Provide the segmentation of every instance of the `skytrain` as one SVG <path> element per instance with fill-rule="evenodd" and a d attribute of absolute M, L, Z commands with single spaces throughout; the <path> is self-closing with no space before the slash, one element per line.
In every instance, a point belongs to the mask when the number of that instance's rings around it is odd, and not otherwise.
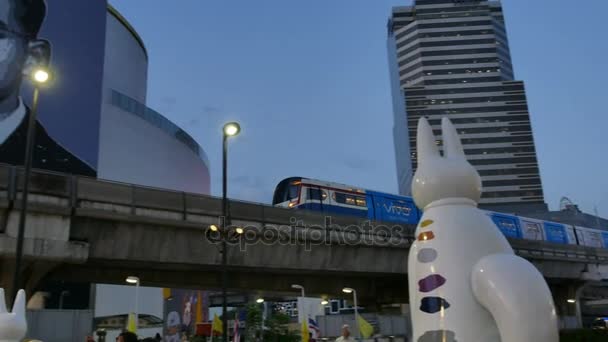
<path fill-rule="evenodd" d="M 367 190 L 342 184 L 299 177 L 291 177 L 283 180 L 276 186 L 273 198 L 273 205 L 286 208 L 311 210 L 325 213 L 352 216 L 390 223 L 417 224 L 423 213 L 414 204 L 414 198 Z M 583 227 L 483 210 L 507 238 L 547 241 L 553 243 L 578 245 L 597 248 L 608 248 L 608 231 Z"/>

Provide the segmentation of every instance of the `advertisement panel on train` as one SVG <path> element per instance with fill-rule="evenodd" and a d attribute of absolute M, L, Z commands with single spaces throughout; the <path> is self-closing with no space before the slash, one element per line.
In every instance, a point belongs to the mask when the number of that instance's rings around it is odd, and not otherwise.
<path fill-rule="evenodd" d="M 419 213 L 413 201 L 414 200 L 401 198 L 395 196 L 391 196 L 386 194 L 368 191 L 367 193 L 368 197 L 372 202 L 374 206 L 374 211 L 375 217 L 374 219 L 385 222 L 394 222 L 416 224 L 419 219 Z M 370 202 L 368 201 L 368 207 Z"/>
<path fill-rule="evenodd" d="M 506 237 L 513 238 L 521 238 L 521 232 L 519 224 L 519 219 L 515 216 L 508 215 L 491 212 L 489 215 L 492 220 L 495 224 Z"/>

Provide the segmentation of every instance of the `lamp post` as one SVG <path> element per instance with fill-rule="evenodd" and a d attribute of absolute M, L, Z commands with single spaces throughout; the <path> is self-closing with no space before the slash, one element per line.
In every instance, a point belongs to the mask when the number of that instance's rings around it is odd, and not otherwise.
<path fill-rule="evenodd" d="M 61 292 L 59 300 L 59 310 L 62 310 L 64 305 L 64 297 L 70 295 L 70 292 L 65 290 Z"/>
<path fill-rule="evenodd" d="M 134 316 L 135 330 L 137 330 L 138 324 L 138 295 L 140 283 L 140 279 L 138 277 L 134 276 L 130 276 L 126 278 L 126 282 L 130 284 L 135 284 L 135 301 Z"/>
<path fill-rule="evenodd" d="M 227 227 L 230 223 L 227 196 L 227 144 L 228 138 L 238 135 L 240 132 L 240 125 L 236 122 L 228 122 L 223 127 L 223 132 L 222 177 L 222 212 L 223 220 L 221 220 L 222 232 L 223 236 L 222 241 L 222 320 L 222 326 L 223 342 L 228 342 L 228 329 L 227 306 L 227 243 L 226 241 Z"/>
<path fill-rule="evenodd" d="M 295 289 L 300 289 L 301 291 L 301 297 L 305 297 L 305 290 L 303 286 L 301 285 L 296 284 L 292 284 L 291 287 Z"/>
<path fill-rule="evenodd" d="M 357 301 L 357 297 L 356 290 L 352 288 L 345 287 L 342 291 L 348 294 L 352 293 L 353 295 L 354 309 L 355 320 L 356 332 L 356 338 L 360 338 L 360 331 L 358 318 Z"/>
<path fill-rule="evenodd" d="M 26 148 L 24 160 L 24 165 L 25 171 L 23 179 L 23 187 L 21 202 L 16 250 L 12 292 L 12 298 L 16 298 L 16 294 L 21 287 L 21 272 L 20 272 L 23 254 L 23 248 L 25 227 L 26 215 L 28 203 L 28 195 L 34 148 L 35 129 L 36 127 L 38 102 L 39 96 L 39 87 L 48 81 L 50 77 L 47 70 L 40 68 L 35 70 L 32 76 L 32 80 L 34 87 L 32 106 L 29 114 L 28 127 L 26 141 Z"/>

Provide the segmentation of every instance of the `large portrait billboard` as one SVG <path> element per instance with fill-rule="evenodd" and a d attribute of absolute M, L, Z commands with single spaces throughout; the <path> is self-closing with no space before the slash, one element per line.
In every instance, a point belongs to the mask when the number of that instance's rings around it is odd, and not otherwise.
<path fill-rule="evenodd" d="M 38 110 L 38 119 L 35 125 L 33 167 L 55 171 L 96 176 L 98 152 L 106 19 L 106 0 L 55 0 L 48 2 L 41 0 L 1 0 L 0 5 L 0 162 L 23 166 L 28 122 L 31 112 L 32 88 L 29 78 L 35 69 L 41 66 L 50 68 L 53 78 L 49 85 L 41 88 Z"/>

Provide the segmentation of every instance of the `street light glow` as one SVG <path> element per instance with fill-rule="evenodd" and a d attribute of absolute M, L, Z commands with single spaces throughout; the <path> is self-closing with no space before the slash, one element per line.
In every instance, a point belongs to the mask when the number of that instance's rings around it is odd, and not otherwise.
<path fill-rule="evenodd" d="M 353 293 L 354 289 L 346 287 L 342 289 L 343 292 L 348 294 Z"/>
<path fill-rule="evenodd" d="M 295 289 L 300 289 L 300 290 L 304 288 L 302 287 L 304 286 L 296 284 L 292 284 L 291 287 Z"/>
<path fill-rule="evenodd" d="M 139 278 L 134 276 L 130 276 L 126 278 L 126 282 L 132 284 L 138 284 L 139 282 Z"/>
<path fill-rule="evenodd" d="M 34 72 L 33 76 L 34 80 L 38 83 L 45 83 L 47 82 L 49 78 L 49 72 L 43 69 L 38 69 Z"/>
<path fill-rule="evenodd" d="M 263 298 L 259 298 L 255 301 L 258 303 L 263 303 L 264 301 L 264 299 Z"/>
<path fill-rule="evenodd" d="M 326 300 L 322 300 L 321 303 L 322 305 L 326 305 L 330 303 Z"/>
<path fill-rule="evenodd" d="M 226 124 L 225 123 L 223 130 L 225 135 L 228 136 L 235 136 L 239 134 L 240 132 L 240 125 L 236 122 L 230 122 Z"/>
<path fill-rule="evenodd" d="M 243 228 L 239 227 L 236 228 L 236 233 L 239 234 L 243 234 L 244 232 Z"/>
<path fill-rule="evenodd" d="M 570 303 L 576 303 L 576 300 L 574 299 L 567 299 L 567 302 Z"/>
<path fill-rule="evenodd" d="M 209 227 L 211 231 L 215 232 L 218 231 L 218 227 L 216 225 L 212 224 L 213 225 L 209 225 L 211 226 Z"/>

